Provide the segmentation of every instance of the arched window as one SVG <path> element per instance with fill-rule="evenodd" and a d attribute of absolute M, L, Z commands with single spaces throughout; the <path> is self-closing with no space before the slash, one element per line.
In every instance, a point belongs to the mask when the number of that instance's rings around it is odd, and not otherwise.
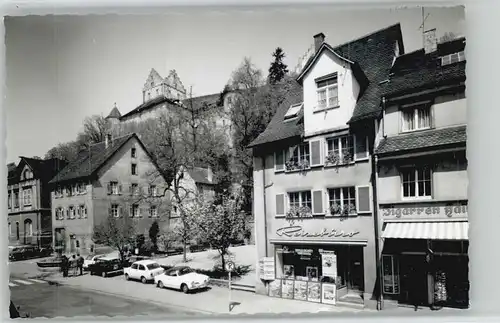
<path fill-rule="evenodd" d="M 30 179 L 34 176 L 32 176 L 32 172 L 29 169 L 25 169 L 25 171 L 23 173 L 22 179 Z"/>
<path fill-rule="evenodd" d="M 24 222 L 24 230 L 25 236 L 30 237 L 33 235 L 33 227 L 31 219 L 26 219 Z"/>

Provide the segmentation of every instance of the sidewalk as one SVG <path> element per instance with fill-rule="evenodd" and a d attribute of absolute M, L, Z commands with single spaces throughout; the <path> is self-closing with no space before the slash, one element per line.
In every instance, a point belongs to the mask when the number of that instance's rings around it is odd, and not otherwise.
<path fill-rule="evenodd" d="M 139 282 L 125 281 L 123 276 L 104 278 L 88 275 L 64 278 L 58 274 L 46 280 L 68 286 L 132 298 L 159 304 L 174 306 L 207 314 L 246 314 L 287 313 L 294 314 L 303 313 L 336 312 L 353 313 L 362 311 L 355 309 L 338 307 L 301 301 L 280 299 L 241 291 L 232 291 L 231 301 L 237 303 L 229 313 L 229 294 L 228 289 L 214 286 L 209 290 L 196 293 L 184 294 L 178 291 L 158 288 L 151 284 L 144 285 Z"/>

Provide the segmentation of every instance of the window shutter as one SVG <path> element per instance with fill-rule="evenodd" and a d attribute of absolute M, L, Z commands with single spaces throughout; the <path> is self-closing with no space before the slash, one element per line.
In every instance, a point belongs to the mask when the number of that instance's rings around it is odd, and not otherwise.
<path fill-rule="evenodd" d="M 285 194 L 277 194 L 276 197 L 276 216 L 284 216 L 285 214 Z"/>
<path fill-rule="evenodd" d="M 118 186 L 118 194 L 121 195 L 122 193 L 122 186 L 120 183 Z"/>
<path fill-rule="evenodd" d="M 312 191 L 312 201 L 313 207 L 312 214 L 318 215 L 320 214 L 324 214 L 323 201 L 323 192 L 322 190 Z"/>
<path fill-rule="evenodd" d="M 108 216 L 112 216 L 112 207 L 109 207 L 108 210 Z"/>
<path fill-rule="evenodd" d="M 355 159 L 357 160 L 364 159 L 368 157 L 368 141 L 366 136 L 364 135 L 356 135 L 355 138 Z"/>
<path fill-rule="evenodd" d="M 284 158 L 284 152 L 285 151 L 281 150 L 277 152 L 276 151 L 274 155 L 275 157 L 275 171 L 283 171 L 285 167 Z"/>
<path fill-rule="evenodd" d="M 358 186 L 357 188 L 356 186 L 357 192 L 356 191 L 357 203 L 357 213 L 369 213 L 373 212 L 371 207 L 372 205 L 370 196 L 371 190 L 370 186 Z"/>
<path fill-rule="evenodd" d="M 152 215 L 152 208 L 150 207 L 148 211 L 148 217 L 150 217 L 151 219 Z"/>
<path fill-rule="evenodd" d="M 107 186 L 107 194 L 110 195 L 112 194 L 112 190 L 111 183 L 108 183 Z"/>
<path fill-rule="evenodd" d="M 120 205 L 118 209 L 118 215 L 119 217 L 123 217 L 123 207 Z"/>
<path fill-rule="evenodd" d="M 311 166 L 316 166 L 321 165 L 321 144 L 320 140 L 313 140 L 315 141 L 310 141 L 310 146 L 311 162 Z"/>

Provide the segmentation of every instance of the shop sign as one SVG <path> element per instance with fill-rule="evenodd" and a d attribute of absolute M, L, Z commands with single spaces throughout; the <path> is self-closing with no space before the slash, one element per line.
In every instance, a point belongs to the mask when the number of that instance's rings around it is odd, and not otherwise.
<path fill-rule="evenodd" d="M 328 238 L 335 237 L 349 238 L 361 233 L 358 231 L 346 232 L 342 230 L 338 230 L 334 229 L 329 230 L 325 228 L 321 231 L 317 232 L 310 232 L 306 231 L 300 226 L 290 226 L 286 227 L 283 227 L 276 230 L 276 234 L 281 237 L 283 236 L 288 237 L 300 237 L 305 238 L 330 237 Z"/>
<path fill-rule="evenodd" d="M 263 280 L 274 280 L 275 278 L 275 269 L 274 258 L 272 257 L 264 257 L 259 260 L 259 278 Z"/>
<path fill-rule="evenodd" d="M 423 215 L 446 215 L 447 217 L 460 216 L 467 216 L 468 212 L 468 208 L 467 205 L 449 205 L 447 206 L 438 206 L 416 207 L 398 207 L 382 208 L 383 216 L 394 216 L 398 218 L 402 216 Z"/>

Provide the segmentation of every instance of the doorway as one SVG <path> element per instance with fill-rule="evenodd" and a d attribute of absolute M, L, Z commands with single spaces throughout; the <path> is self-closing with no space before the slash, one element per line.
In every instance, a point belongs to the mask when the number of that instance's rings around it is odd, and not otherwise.
<path fill-rule="evenodd" d="M 401 255 L 400 262 L 401 292 L 399 302 L 403 304 L 413 305 L 428 305 L 428 277 L 427 273 L 428 265 L 427 266 L 425 255 Z"/>

